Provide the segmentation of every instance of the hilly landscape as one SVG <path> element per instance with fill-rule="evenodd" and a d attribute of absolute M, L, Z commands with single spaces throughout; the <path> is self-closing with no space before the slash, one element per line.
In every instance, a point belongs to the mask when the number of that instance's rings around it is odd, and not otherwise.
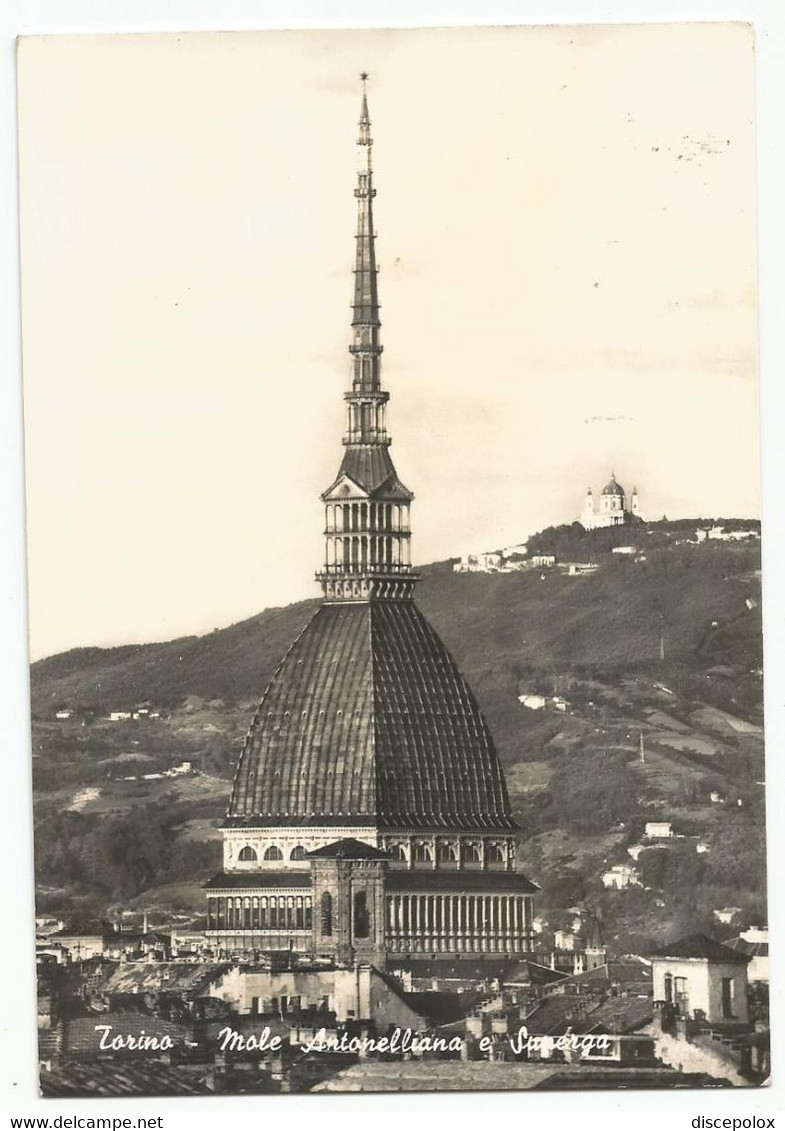
<path fill-rule="evenodd" d="M 716 909 L 735 908 L 737 926 L 766 921 L 760 541 L 695 541 L 696 519 L 585 532 L 578 524 L 551 528 L 529 539 L 528 554 L 508 573 L 455 573 L 451 561 L 424 566 L 416 599 L 469 679 L 495 738 L 519 824 L 523 867 L 543 888 L 538 907 L 549 929 L 566 922 L 570 906 L 586 904 L 600 917 L 606 943 L 619 953 L 651 945 L 680 930 L 717 929 Z M 318 607 L 316 599 L 265 612 L 207 635 L 148 645 L 75 650 L 37 662 L 31 669 L 38 912 L 58 914 L 75 927 L 123 908 L 148 909 L 153 920 L 200 923 L 203 881 L 220 868 L 220 822 L 228 800 L 233 770 L 257 701 L 280 659 Z M 633 864 L 632 847 L 639 881 L 623 891 L 603 886 L 602 875 L 615 864 Z M 562 562 L 592 563 L 597 570 L 572 576 L 564 569 L 531 567 L 531 556 L 549 553 Z M 640 840 L 649 821 L 670 822 L 675 835 L 665 847 Z M 756 525 L 718 519 L 727 531 Z M 635 554 L 611 552 L 634 542 Z"/>

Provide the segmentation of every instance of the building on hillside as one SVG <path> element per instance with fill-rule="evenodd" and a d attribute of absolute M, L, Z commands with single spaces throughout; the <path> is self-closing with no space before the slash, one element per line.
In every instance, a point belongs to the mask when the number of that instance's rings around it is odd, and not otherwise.
<path fill-rule="evenodd" d="M 654 1003 L 679 1017 L 711 1023 L 730 1022 L 745 1024 L 749 1021 L 747 967 L 749 956 L 738 952 L 701 933 L 697 933 L 668 944 L 651 953 Z"/>
<path fill-rule="evenodd" d="M 563 563 L 561 568 L 565 569 L 568 576 L 579 576 L 592 574 L 597 572 L 599 568 L 599 564 L 590 562 L 572 562 L 570 563 Z"/>
<path fill-rule="evenodd" d="M 520 543 L 503 548 L 501 552 L 502 556 L 505 560 L 518 557 L 525 557 L 528 552 L 528 543 Z"/>
<path fill-rule="evenodd" d="M 464 554 L 459 561 L 453 564 L 453 572 L 458 573 L 509 573 L 521 571 L 532 568 L 533 563 L 527 556 L 528 546 L 524 543 L 507 547 L 499 551 L 472 552 Z"/>
<path fill-rule="evenodd" d="M 599 924 L 595 916 L 587 915 L 579 930 L 573 929 L 557 929 L 554 933 L 554 950 L 542 959 L 553 969 L 569 975 L 578 975 L 602 966 L 607 962 L 607 951 L 602 941 Z"/>
<path fill-rule="evenodd" d="M 453 567 L 454 572 L 479 572 L 486 573 L 497 572 L 502 568 L 504 561 L 502 554 L 498 552 L 465 553 Z"/>
<path fill-rule="evenodd" d="M 602 491 L 597 505 L 591 487 L 588 488 L 580 520 L 586 530 L 622 525 L 633 517 L 642 518 L 637 487 L 633 488 L 629 501 L 623 488 L 616 480 L 614 472 Z"/>
<path fill-rule="evenodd" d="M 674 835 L 671 822 L 646 822 L 644 836 L 649 839 L 659 839 L 672 838 Z"/>
<path fill-rule="evenodd" d="M 768 928 L 750 927 L 732 939 L 724 941 L 723 945 L 741 954 L 746 955 L 748 959 L 747 976 L 750 983 L 769 983 L 769 949 Z"/>
<path fill-rule="evenodd" d="M 723 526 L 715 525 L 710 527 L 696 529 L 696 541 L 700 543 L 709 540 L 715 540 L 728 542 L 749 541 L 755 541 L 760 540 L 760 531 L 755 529 L 727 531 Z"/>
<path fill-rule="evenodd" d="M 732 924 L 733 920 L 740 916 L 742 911 L 741 907 L 724 907 L 713 911 L 713 917 L 720 923 L 724 925 Z"/>
<path fill-rule="evenodd" d="M 640 886 L 641 882 L 636 868 L 626 864 L 616 864 L 602 874 L 602 883 L 605 888 L 621 890 L 633 886 Z"/>
<path fill-rule="evenodd" d="M 452 657 L 412 600 L 417 576 L 410 558 L 410 510 L 413 494 L 396 475 L 385 418 L 388 394 L 382 387 L 371 159 L 372 143 L 366 96 L 363 90 L 358 146 L 356 263 L 354 275 L 352 366 L 343 457 L 337 477 L 324 493 L 326 556 L 318 576 L 325 599 L 289 650 L 261 699 L 238 763 L 223 832 L 223 870 L 207 883 L 208 936 L 225 952 L 282 951 L 320 956 L 339 964 L 369 962 L 378 966 L 415 956 L 474 958 L 488 954 L 521 955 L 531 949 L 534 885 L 520 869 L 517 835 L 504 776 L 490 733 L 473 695 Z"/>
<path fill-rule="evenodd" d="M 527 708 L 533 710 L 543 709 L 545 707 L 547 700 L 546 696 L 537 694 L 527 694 L 526 693 L 518 695 L 518 700 Z"/>

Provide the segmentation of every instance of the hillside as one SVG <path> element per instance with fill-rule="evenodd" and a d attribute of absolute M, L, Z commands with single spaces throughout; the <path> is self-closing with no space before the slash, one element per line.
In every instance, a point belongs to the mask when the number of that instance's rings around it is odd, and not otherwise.
<path fill-rule="evenodd" d="M 620 940 L 657 935 L 650 925 L 654 899 L 663 904 L 660 922 L 703 924 L 713 907 L 731 904 L 761 915 L 764 895 L 763 844 L 762 660 L 759 543 L 687 542 L 684 524 L 656 523 L 634 529 L 638 555 L 614 555 L 607 531 L 581 532 L 566 526 L 530 539 L 530 545 L 571 545 L 601 567 L 590 576 L 536 569 L 500 574 L 457 574 L 449 562 L 427 566 L 418 590 L 418 602 L 460 664 L 475 691 L 495 737 L 525 841 L 526 866 L 544 886 L 542 903 L 556 914 L 569 902 L 591 898 Z M 32 692 L 39 898 L 49 907 L 100 909 L 120 899 L 156 901 L 161 891 L 180 891 L 184 913 L 200 905 L 199 881 L 218 864 L 216 827 L 227 801 L 232 770 L 256 701 L 288 646 L 315 612 L 316 600 L 267 611 L 223 630 L 161 644 L 72 651 L 32 665 Z M 696 862 L 695 850 L 671 852 L 674 874 L 657 872 L 657 894 L 604 892 L 598 880 L 604 867 L 628 858 L 626 850 L 650 819 L 673 820 L 686 835 L 705 837 L 712 850 Z M 147 703 L 161 716 L 108 723 L 106 714 Z M 549 699 L 542 709 L 528 709 L 518 697 L 526 694 Z M 184 758 L 199 772 L 165 777 Z M 54 719 L 58 708 L 78 709 L 67 722 Z M 642 735 L 646 746 L 645 763 L 637 758 Z"/>
<path fill-rule="evenodd" d="M 743 601 L 750 594 L 759 602 L 760 545 L 712 543 L 704 545 L 654 545 L 645 562 L 635 564 L 607 553 L 588 554 L 607 563 L 597 575 L 571 578 L 555 572 L 542 581 L 538 572 L 503 575 L 455 575 L 449 562 L 424 567 L 416 599 L 467 673 L 494 725 L 495 711 L 493 686 L 501 664 L 514 679 L 522 675 L 545 676 L 566 670 L 612 673 L 631 665 L 659 671 L 660 633 L 665 634 L 666 666 L 698 670 L 731 660 L 743 684 L 748 670 L 761 665 L 760 615 L 749 617 Z M 94 707 L 100 711 L 125 708 L 146 701 L 173 708 L 189 694 L 236 703 L 258 697 L 284 653 L 316 610 L 317 599 L 265 611 L 249 619 L 201 637 L 186 637 L 160 644 L 74 650 L 33 663 L 30 674 L 33 717 L 48 717 L 58 705 Z M 609 531 L 584 532 L 582 551 L 608 541 Z M 649 526 L 644 537 L 656 544 L 669 536 L 660 523 Z M 546 533 L 531 540 L 547 542 Z"/>

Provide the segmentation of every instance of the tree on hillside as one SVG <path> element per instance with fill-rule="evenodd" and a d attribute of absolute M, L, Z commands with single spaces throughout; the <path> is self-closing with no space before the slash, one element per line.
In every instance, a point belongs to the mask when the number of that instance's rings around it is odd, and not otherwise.
<path fill-rule="evenodd" d="M 566 561 L 573 560 L 580 561 L 591 560 L 598 555 L 609 555 L 614 547 L 629 544 L 631 540 L 641 537 L 646 525 L 640 518 L 627 514 L 624 524 L 587 531 L 580 522 L 548 527 L 530 537 L 528 543 L 528 555 L 541 554 L 555 554 L 558 560 Z"/>
<path fill-rule="evenodd" d="M 696 853 L 693 842 L 679 842 L 665 846 L 645 849 L 638 857 L 637 865 L 642 884 L 648 888 L 668 893 L 678 901 L 683 900 L 694 903 L 695 892 L 702 879 L 705 867 L 705 857 Z"/>
<path fill-rule="evenodd" d="M 553 820 L 560 826 L 591 833 L 606 832 L 632 820 L 640 809 L 639 795 L 640 785 L 635 775 L 630 771 L 626 756 L 619 752 L 578 749 L 564 753 L 549 784 Z"/>

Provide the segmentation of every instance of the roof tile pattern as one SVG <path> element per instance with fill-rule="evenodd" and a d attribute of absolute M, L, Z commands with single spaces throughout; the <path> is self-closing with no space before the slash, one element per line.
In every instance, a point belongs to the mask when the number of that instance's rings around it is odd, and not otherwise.
<path fill-rule="evenodd" d="M 313 824 L 321 823 L 368 824 L 381 828 L 514 828 L 504 778 L 488 729 L 466 682 L 438 636 L 411 601 L 324 604 L 286 655 L 263 697 L 251 727 L 237 769 L 228 815 L 229 822 Z"/>
<path fill-rule="evenodd" d="M 218 872 L 202 885 L 205 890 L 245 889 L 243 890 L 259 889 L 263 890 L 280 888 L 291 889 L 299 888 L 308 889 L 313 885 L 310 871 L 303 872 L 293 870 L 249 871 L 236 872 Z"/>
<path fill-rule="evenodd" d="M 346 476 L 371 497 L 386 500 L 411 500 L 414 496 L 399 480 L 387 446 L 380 444 L 353 444 L 346 447 L 337 479 L 322 497 L 326 498 L 332 495 L 337 484 Z"/>
<path fill-rule="evenodd" d="M 154 1060 L 148 1055 L 136 1061 L 114 1058 L 103 1060 L 93 1058 L 87 1063 L 74 1061 L 40 1073 L 41 1092 L 46 1097 L 196 1095 L 210 1094 L 212 1090 L 205 1083 L 202 1072 L 182 1066 L 169 1066 Z"/>
<path fill-rule="evenodd" d="M 387 892 L 410 892 L 414 894 L 429 892 L 464 895 L 473 893 L 488 894 L 496 892 L 507 894 L 533 894 L 541 889 L 521 872 L 509 871 L 492 872 L 482 871 L 461 871 L 402 869 L 389 871 L 384 886 Z"/>
<path fill-rule="evenodd" d="M 684 958 L 697 958 L 728 962 L 748 962 L 749 957 L 721 943 L 717 940 L 701 932 L 697 932 L 669 943 L 651 952 L 653 957 Z"/>

